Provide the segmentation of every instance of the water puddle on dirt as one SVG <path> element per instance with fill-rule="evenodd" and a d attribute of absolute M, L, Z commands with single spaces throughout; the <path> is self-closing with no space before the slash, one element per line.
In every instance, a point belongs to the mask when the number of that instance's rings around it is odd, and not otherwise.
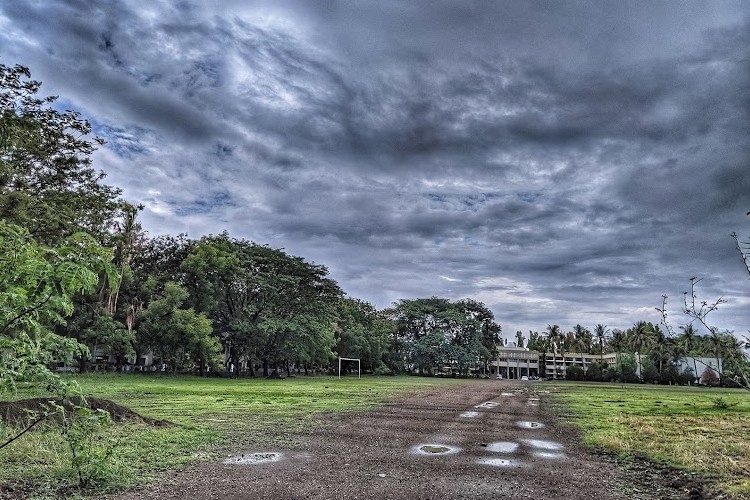
<path fill-rule="evenodd" d="M 517 421 L 517 426 L 524 429 L 541 429 L 545 427 L 545 425 L 541 423 L 537 422 L 529 421 Z"/>
<path fill-rule="evenodd" d="M 521 462 L 517 460 L 506 459 L 490 458 L 480 458 L 476 460 L 476 464 L 487 465 L 496 467 L 511 468 L 517 468 L 522 466 Z"/>
<path fill-rule="evenodd" d="M 532 456 L 538 458 L 549 460 L 560 460 L 567 459 L 567 456 L 563 453 L 559 452 L 545 451 L 532 452 Z"/>
<path fill-rule="evenodd" d="M 475 406 L 475 408 L 493 408 L 498 407 L 499 403 L 492 401 L 488 401 Z"/>
<path fill-rule="evenodd" d="M 458 416 L 465 418 L 475 418 L 479 416 L 480 414 L 479 412 L 473 411 L 467 411 L 462 413 Z"/>
<path fill-rule="evenodd" d="M 538 450 L 553 451 L 558 451 L 564 449 L 563 445 L 554 441 L 538 439 L 522 439 L 521 441 L 526 445 L 530 447 Z"/>
<path fill-rule="evenodd" d="M 236 455 L 225 459 L 222 463 L 226 464 L 241 465 L 255 465 L 276 462 L 282 459 L 282 454 L 274 452 L 263 452 L 259 453 L 248 453 Z"/>
<path fill-rule="evenodd" d="M 454 454 L 461 450 L 459 449 L 461 448 L 449 446 L 441 444 L 422 444 L 416 446 L 412 448 L 412 452 L 421 455 L 445 455 Z"/>
<path fill-rule="evenodd" d="M 487 451 L 498 453 L 514 453 L 518 448 L 520 444 L 513 442 L 495 442 L 487 444 L 486 448 Z"/>
<path fill-rule="evenodd" d="M 502 394 L 501 392 L 501 396 L 503 396 L 507 397 L 515 395 L 513 393 L 503 392 Z"/>

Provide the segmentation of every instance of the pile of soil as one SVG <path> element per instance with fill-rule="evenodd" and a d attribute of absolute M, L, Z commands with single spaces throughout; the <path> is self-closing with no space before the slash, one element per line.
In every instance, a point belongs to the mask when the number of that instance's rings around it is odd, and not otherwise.
<path fill-rule="evenodd" d="M 80 398 L 73 398 L 64 400 L 52 398 L 34 398 L 10 402 L 0 402 L 0 420 L 8 426 L 26 427 L 41 417 L 46 412 L 51 413 L 55 411 L 56 406 L 62 407 L 68 417 L 84 404 Z M 107 399 L 87 398 L 86 402 L 91 410 L 102 410 L 108 413 L 112 421 L 116 423 L 131 422 L 144 423 L 148 425 L 160 427 L 172 425 L 171 422 L 145 417 L 130 409 Z M 49 420 L 59 419 L 61 415 L 57 413 L 57 417 L 50 415 Z"/>

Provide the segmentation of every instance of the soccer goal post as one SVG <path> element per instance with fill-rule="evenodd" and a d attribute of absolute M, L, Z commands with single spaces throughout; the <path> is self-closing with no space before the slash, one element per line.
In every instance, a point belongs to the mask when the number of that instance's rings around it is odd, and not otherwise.
<path fill-rule="evenodd" d="M 361 378 L 361 365 L 360 358 L 345 358 L 339 357 L 338 360 L 338 376 L 339 380 L 341 377 L 341 373 L 342 361 L 356 361 L 358 365 L 358 378 Z"/>

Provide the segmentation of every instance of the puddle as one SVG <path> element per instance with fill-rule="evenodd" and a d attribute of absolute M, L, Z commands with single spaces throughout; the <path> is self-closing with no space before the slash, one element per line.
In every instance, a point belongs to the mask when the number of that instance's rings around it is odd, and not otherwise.
<path fill-rule="evenodd" d="M 517 460 L 504 459 L 492 458 L 481 458 L 476 460 L 476 464 L 487 465 L 496 467 L 511 468 L 517 468 L 522 466 L 521 462 Z"/>
<path fill-rule="evenodd" d="M 252 465 L 276 462 L 282 459 L 282 454 L 274 452 L 264 452 L 260 453 L 248 453 L 236 455 L 225 459 L 222 463 L 226 464 L 243 465 Z"/>
<path fill-rule="evenodd" d="M 501 396 L 512 396 L 515 394 L 511 393 L 503 392 L 505 393 L 501 393 Z"/>
<path fill-rule="evenodd" d="M 522 439 L 521 441 L 526 445 L 530 447 L 535 448 L 539 450 L 552 451 L 558 451 L 564 449 L 563 445 L 554 441 L 537 439 Z"/>
<path fill-rule="evenodd" d="M 462 413 L 458 416 L 465 418 L 475 418 L 479 416 L 479 412 L 473 411 L 467 411 Z"/>
<path fill-rule="evenodd" d="M 493 401 L 489 401 L 475 406 L 475 408 L 493 408 L 498 407 L 499 403 Z"/>
<path fill-rule="evenodd" d="M 526 429 L 540 429 L 545 427 L 545 425 L 541 423 L 537 422 L 527 421 L 518 421 L 517 424 L 518 427 Z"/>
<path fill-rule="evenodd" d="M 511 453 L 515 452 L 518 448 L 520 444 L 513 442 L 493 442 L 495 443 L 490 443 L 486 446 L 486 450 L 497 453 Z"/>
<path fill-rule="evenodd" d="M 412 452 L 417 454 L 424 455 L 445 455 L 454 454 L 461 450 L 459 448 L 440 444 L 436 444 L 426 444 L 418 445 L 412 448 Z"/>
<path fill-rule="evenodd" d="M 532 453 L 532 456 L 538 458 L 550 460 L 558 460 L 567 459 L 567 457 L 564 453 L 560 452 L 546 451 L 538 451 Z"/>

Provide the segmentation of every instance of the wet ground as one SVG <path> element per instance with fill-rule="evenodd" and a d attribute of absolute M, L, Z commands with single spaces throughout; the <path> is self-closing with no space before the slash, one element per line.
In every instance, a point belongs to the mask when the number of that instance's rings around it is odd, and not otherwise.
<path fill-rule="evenodd" d="M 610 460 L 589 452 L 580 445 L 578 436 L 568 427 L 560 424 L 550 410 L 542 385 L 494 380 L 481 381 L 475 380 L 464 386 L 419 394 L 391 403 L 379 411 L 335 417 L 333 424 L 317 430 L 291 436 L 299 444 L 292 449 L 266 449 L 240 450 L 222 462 L 199 464 L 174 474 L 164 482 L 121 495 L 119 499 L 227 499 L 297 498 L 304 499 L 462 499 L 488 498 L 600 499 L 692 498 L 686 492 L 631 487 Z"/>

